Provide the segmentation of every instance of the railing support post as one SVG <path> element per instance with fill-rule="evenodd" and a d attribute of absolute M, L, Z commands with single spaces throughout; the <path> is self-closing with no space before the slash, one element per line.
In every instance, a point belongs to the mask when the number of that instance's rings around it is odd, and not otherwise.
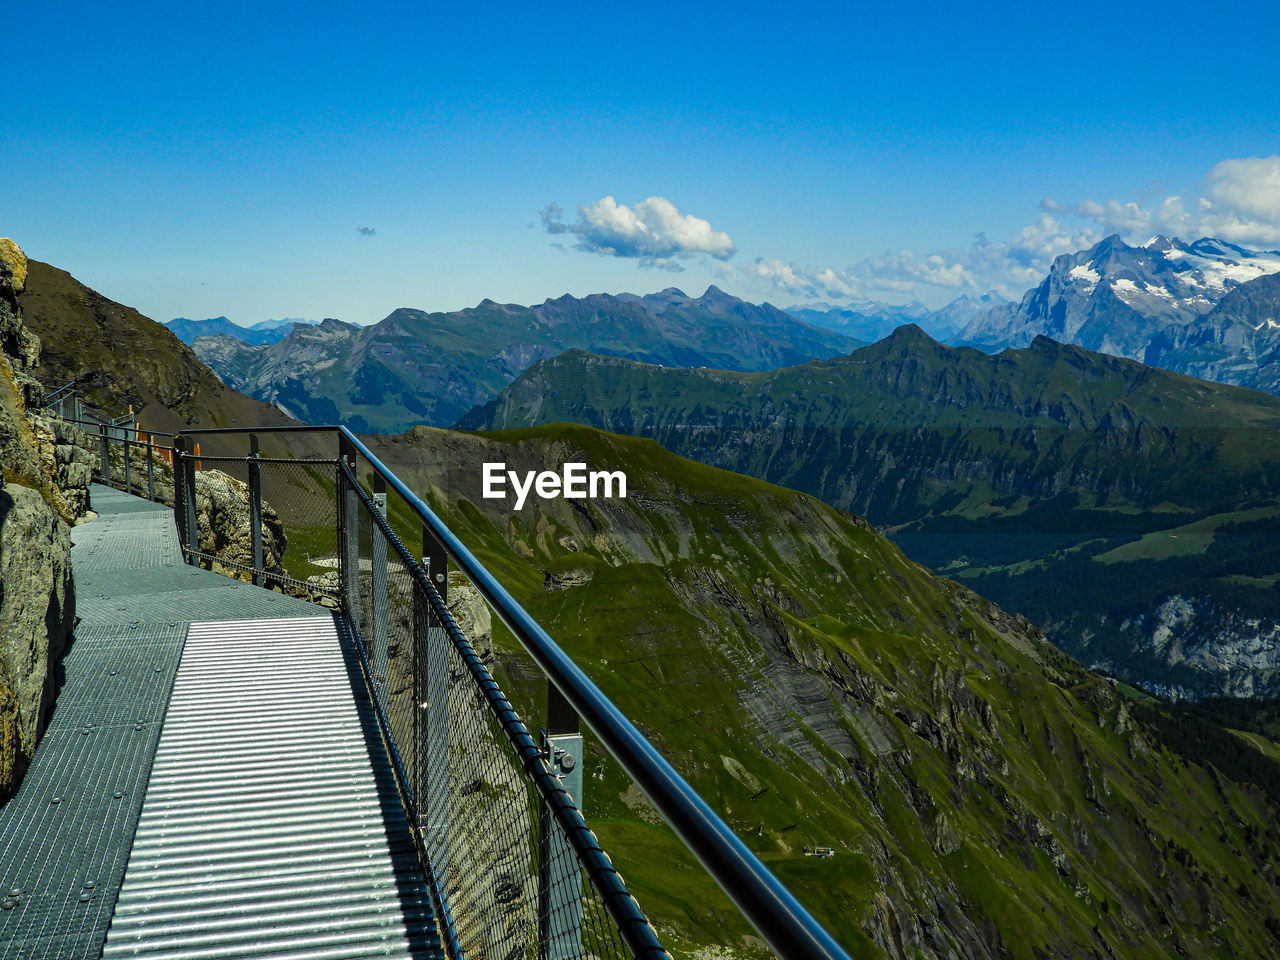
<path fill-rule="evenodd" d="M 382 534 L 374 529 L 372 536 L 371 550 L 372 586 L 370 601 L 372 606 L 372 645 L 377 657 L 386 658 L 388 638 L 387 593 L 388 588 L 387 553 L 387 544 Z M 375 472 L 373 483 L 373 503 L 378 510 L 385 518 L 387 511 L 387 499 L 385 478 Z"/>
<path fill-rule="evenodd" d="M 154 477 L 154 446 L 152 434 L 148 433 L 146 447 L 147 479 L 147 496 L 148 500 L 155 502 Z"/>
<path fill-rule="evenodd" d="M 448 790 L 449 750 L 449 652 L 451 643 L 442 624 L 430 611 L 426 621 L 425 703 L 430 704 L 426 712 L 425 755 L 422 759 L 425 772 L 426 793 L 424 805 L 426 835 L 432 839 L 431 849 L 435 850 L 434 865 L 442 886 L 447 882 L 450 811 Z M 424 524 L 422 530 L 422 567 L 444 603 L 448 603 L 448 560 L 443 546 Z"/>
<path fill-rule="evenodd" d="M 539 808 L 538 874 L 539 896 L 538 918 L 543 960 L 568 960 L 582 956 L 582 902 L 581 869 L 573 850 L 544 803 Z M 583 738 L 579 730 L 579 717 L 554 684 L 548 683 L 547 726 L 541 745 L 546 752 L 550 766 L 579 809 L 583 810 Z"/>
<path fill-rule="evenodd" d="M 185 549 L 184 560 L 191 565 L 196 565 L 197 561 L 192 552 L 199 549 L 197 518 L 197 503 L 195 495 L 194 464 L 187 448 L 188 444 L 185 438 L 176 435 L 173 442 L 174 458 L 173 468 L 175 517 L 178 526 L 180 542 Z"/>
<path fill-rule="evenodd" d="M 132 442 L 126 429 L 122 437 L 122 448 L 124 463 L 124 489 L 126 493 L 132 493 L 131 484 L 131 476 Z"/>
<path fill-rule="evenodd" d="M 344 464 L 355 476 L 356 464 L 355 449 L 345 437 L 339 435 L 338 489 L 341 501 L 339 515 L 340 587 L 347 616 L 358 632 L 361 623 L 359 581 L 359 504 L 357 495 L 343 469 Z"/>
<path fill-rule="evenodd" d="M 99 424 L 100 462 L 100 472 L 102 479 L 102 484 L 111 486 L 111 477 L 107 428 L 106 424 Z"/>
<path fill-rule="evenodd" d="M 249 513 L 253 575 L 253 583 L 258 586 L 264 586 L 264 564 L 261 523 L 261 482 L 259 458 L 259 444 L 257 435 L 249 434 L 250 456 L 248 463 Z"/>
<path fill-rule="evenodd" d="M 185 518 L 185 498 L 181 473 L 182 455 L 186 445 L 185 439 L 179 435 L 175 435 L 172 440 L 172 447 L 173 504 L 175 523 L 181 546 L 185 546 L 186 525 Z"/>

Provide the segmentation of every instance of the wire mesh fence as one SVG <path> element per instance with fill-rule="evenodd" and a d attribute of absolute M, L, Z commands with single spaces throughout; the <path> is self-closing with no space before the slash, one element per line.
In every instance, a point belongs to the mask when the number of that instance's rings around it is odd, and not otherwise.
<path fill-rule="evenodd" d="M 490 650 L 473 648 L 445 602 L 450 582 L 436 557 L 425 567 L 411 555 L 386 518 L 386 493 L 369 494 L 346 472 L 343 505 L 348 554 L 343 567 L 352 571 L 345 598 L 363 640 L 375 699 L 395 745 L 407 805 L 413 809 L 442 916 L 448 916 L 447 939 L 462 956 L 565 960 L 632 956 L 603 902 L 525 767 L 532 758 L 545 779 L 559 779 L 547 764 L 580 769 L 581 756 L 570 759 L 536 747 L 524 758 L 513 742 L 513 732 L 531 746 L 534 742 L 489 675 L 485 660 Z"/>
<path fill-rule="evenodd" d="M 333 498 L 323 493 L 336 487 L 334 458 L 289 459 L 285 458 L 210 456 L 185 450 L 180 442 L 178 455 L 182 475 L 179 496 L 179 539 L 188 558 L 200 566 L 304 599 L 336 607 L 340 580 L 336 508 Z"/>
<path fill-rule="evenodd" d="M 349 621 L 434 901 L 442 939 L 451 958 L 546 960 L 668 956 L 584 821 L 568 783 L 581 784 L 581 737 L 573 749 L 534 739 L 489 673 L 490 647 L 475 648 L 447 604 L 450 585 L 444 551 L 428 542 L 417 556 L 388 519 L 387 492 L 369 490 L 357 480 L 352 459 L 265 457 L 257 452 L 257 437 L 247 437 L 251 453 L 232 456 L 225 436 L 214 454 L 196 453 L 194 443 L 180 435 L 175 444 L 175 510 L 184 551 L 189 561 L 340 609 Z M 409 506 L 400 500 L 391 512 L 406 515 Z"/>
<path fill-rule="evenodd" d="M 171 435 L 139 430 L 131 424 L 103 423 L 82 412 L 80 419 L 63 418 L 82 429 L 85 447 L 93 456 L 93 477 L 98 482 L 156 502 L 173 505 L 173 451 Z"/>

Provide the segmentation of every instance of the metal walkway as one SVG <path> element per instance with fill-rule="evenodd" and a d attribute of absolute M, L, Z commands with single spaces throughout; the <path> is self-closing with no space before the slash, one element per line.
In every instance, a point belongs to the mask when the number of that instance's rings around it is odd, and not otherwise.
<path fill-rule="evenodd" d="M 182 564 L 170 510 L 95 484 L 91 498 L 99 518 L 72 530 L 79 622 L 53 717 L 20 791 L 0 812 L 0 955 L 9 960 L 92 960 L 97 957 L 272 958 L 439 957 L 435 926 L 353 648 L 340 622 L 324 609 Z"/>

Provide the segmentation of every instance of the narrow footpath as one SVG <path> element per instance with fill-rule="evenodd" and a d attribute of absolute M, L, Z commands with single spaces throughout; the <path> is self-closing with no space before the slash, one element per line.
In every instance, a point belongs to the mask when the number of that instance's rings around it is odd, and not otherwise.
<path fill-rule="evenodd" d="M 323 608 L 183 564 L 171 509 L 95 484 L 90 494 L 98 518 L 72 529 L 78 625 L 62 666 L 63 682 L 50 723 L 19 792 L 0 812 L 0 955 L 9 960 L 95 960 L 99 957 L 274 958 L 439 957 L 435 925 L 351 641 L 340 620 Z"/>

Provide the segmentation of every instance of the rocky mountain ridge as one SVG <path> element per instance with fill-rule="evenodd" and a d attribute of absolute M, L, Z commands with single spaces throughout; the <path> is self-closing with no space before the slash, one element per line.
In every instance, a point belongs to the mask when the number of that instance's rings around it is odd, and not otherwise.
<path fill-rule="evenodd" d="M 529 307 L 484 300 L 476 307 L 447 314 L 402 308 L 368 328 L 328 319 L 316 327 L 298 327 L 277 344 L 255 347 L 227 338 L 197 339 L 194 350 L 230 386 L 311 423 L 343 422 L 360 433 L 396 432 L 418 424 L 446 426 L 494 394 L 535 361 L 575 347 L 662 364 L 753 370 L 770 368 L 844 352 L 856 343 L 841 334 L 804 324 L 768 304 L 754 306 L 711 286 L 702 297 L 692 298 L 673 288 L 647 297 L 596 295 L 579 298 L 566 296 Z"/>
<path fill-rule="evenodd" d="M 41 382 L 56 386 L 75 379 L 81 396 L 116 417 L 132 407 L 143 428 L 171 432 L 186 424 L 229 426 L 239 423 L 282 425 L 291 421 L 271 405 L 260 403 L 227 388 L 197 357 L 194 352 L 160 324 L 82 284 L 64 270 L 36 260 L 29 260 L 25 286 L 16 299 L 26 326 L 40 342 L 39 362 Z"/>

